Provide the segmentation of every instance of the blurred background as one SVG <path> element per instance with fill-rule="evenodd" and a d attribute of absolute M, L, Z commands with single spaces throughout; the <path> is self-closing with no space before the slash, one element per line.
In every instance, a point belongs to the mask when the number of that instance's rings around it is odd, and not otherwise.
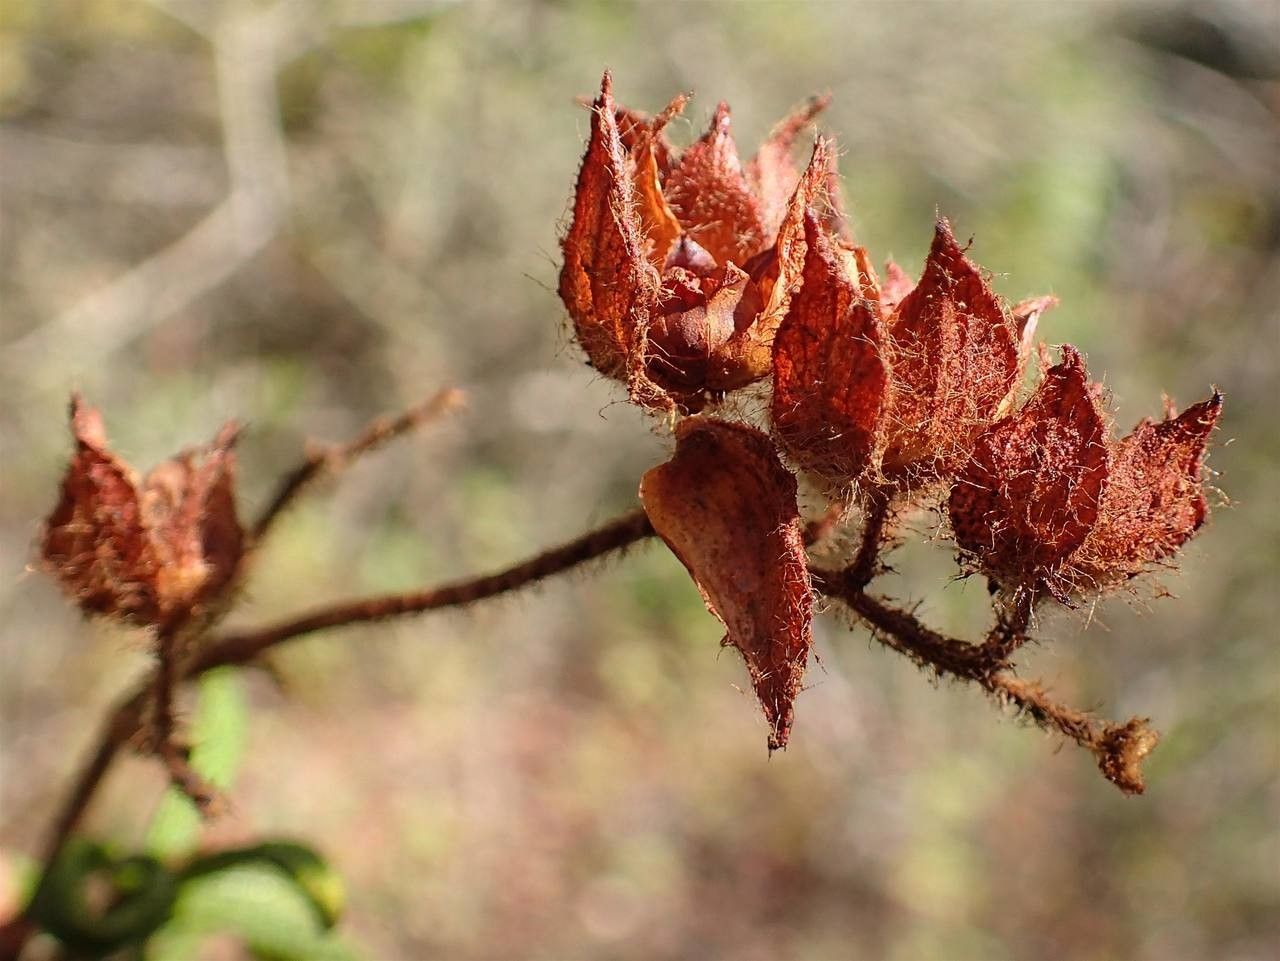
<path fill-rule="evenodd" d="M 365 958 L 1258 959 L 1280 953 L 1280 718 L 1277 360 L 1280 332 L 1280 13 L 1275 3 L 667 3 L 175 2 L 3 0 L 0 24 L 0 916 L 13 907 L 37 839 L 109 700 L 148 668 L 144 639 L 122 629 L 82 623 L 51 582 L 25 569 L 69 452 L 64 405 L 73 387 L 102 409 L 116 449 L 142 469 L 242 418 L 242 510 L 251 514 L 309 439 L 342 440 L 369 418 L 454 384 L 467 390 L 469 408 L 317 489 L 286 518 L 259 558 L 233 625 L 261 623 L 333 597 L 401 589 L 503 566 L 634 507 L 639 473 L 665 456 L 669 442 L 580 361 L 555 292 L 559 240 L 589 120 L 573 98 L 593 93 L 607 64 L 622 103 L 654 111 L 683 89 L 696 97 L 673 136 L 694 140 L 718 99 L 729 100 L 744 157 L 789 107 L 817 90 L 835 94 L 820 126 L 839 138 L 844 187 L 860 242 L 918 272 L 940 209 L 1009 298 L 1053 291 L 1063 304 L 1041 322 L 1046 341 L 1076 343 L 1111 390 L 1120 427 L 1159 413 L 1162 390 L 1187 405 L 1221 386 L 1228 401 L 1211 463 L 1222 504 L 1165 587 L 1047 620 L 1027 666 L 1065 699 L 1113 717 L 1151 716 L 1166 737 L 1148 765 L 1148 794 L 1126 799 L 1099 776 L 1089 756 L 994 710 L 976 691 L 932 681 L 837 617 L 824 618 L 790 750 L 771 757 L 745 674 L 679 563 L 657 544 L 474 610 L 316 636 L 273 657 L 279 682 L 244 674 L 251 719 L 230 813 L 204 831 L 207 847 L 286 833 L 323 850 L 349 889 L 341 938 Z M 941 629 L 972 637 L 985 628 L 985 587 L 962 581 L 930 515 L 884 586 Z M 140 844 L 164 786 L 155 764 L 133 758 L 116 768 L 86 827 L 126 846 Z"/>

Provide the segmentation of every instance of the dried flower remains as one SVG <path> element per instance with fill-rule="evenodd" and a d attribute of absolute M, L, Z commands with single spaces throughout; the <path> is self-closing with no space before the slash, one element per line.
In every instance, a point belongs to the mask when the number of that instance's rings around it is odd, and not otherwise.
<path fill-rule="evenodd" d="M 61 499 L 46 521 L 41 546 L 41 561 L 85 613 L 120 617 L 136 624 L 158 626 L 175 617 L 185 618 L 214 604 L 235 580 L 246 542 L 236 514 L 234 494 L 236 425 L 228 423 L 205 450 L 184 452 L 161 464 L 141 479 L 109 449 L 100 413 L 75 396 L 71 404 L 71 427 L 76 447 L 62 483 Z"/>
<path fill-rule="evenodd" d="M 972 458 L 959 474 L 947 505 L 957 541 L 989 576 L 1013 590 L 1048 590 L 1059 599 L 1113 588 L 1174 554 L 1202 525 L 1208 513 L 1202 474 L 1204 452 L 1221 410 L 1220 393 L 1176 416 L 1171 409 L 1163 422 L 1143 421 L 1126 438 L 1113 439 L 1100 403 L 1101 387 L 1090 382 L 1081 355 L 1066 345 L 1062 362 L 1048 370 L 1036 392 L 1021 409 L 991 426 L 979 440 Z"/>
<path fill-rule="evenodd" d="M 1059 301 L 1052 294 L 1007 304 L 944 217 L 939 217 L 918 283 L 890 261 L 881 280 L 866 249 L 855 242 L 843 215 L 832 140 L 820 135 L 802 172 L 790 154 L 827 99 L 816 97 L 777 126 L 750 163 L 742 164 L 730 131 L 729 107 L 719 103 L 706 133 L 682 152 L 668 141 L 665 129 L 688 103 L 682 94 L 654 117 L 616 105 L 608 73 L 591 108 L 591 128 L 566 236 L 560 291 L 590 365 L 626 385 L 632 401 L 675 422 L 675 454 L 646 474 L 639 493 L 653 527 L 687 568 L 710 609 L 727 627 L 726 642 L 741 651 L 770 728 L 770 748 L 786 745 L 810 647 L 811 596 L 816 590 L 845 601 L 892 646 L 928 667 L 969 680 L 1090 748 L 1106 775 L 1128 792 L 1142 789 L 1138 763 L 1156 743 L 1144 724 L 1091 726 L 1086 715 L 1055 705 L 1039 685 L 1012 679 L 1010 656 L 1026 641 L 1036 602 L 1105 592 L 1170 559 L 1206 520 L 1202 461 L 1221 408 L 1221 395 L 1115 440 L 1079 353 L 1068 345 L 1058 366 L 1041 365 L 1041 384 L 1024 400 L 1021 390 L 1040 318 Z M 962 563 L 998 584 L 993 633 L 983 645 L 947 639 L 866 592 L 898 515 L 944 499 Z M 812 570 L 801 534 L 840 525 L 850 503 L 862 506 L 863 541 L 841 570 Z M 803 524 L 790 464 L 833 498 L 825 519 Z M 764 382 L 767 422 L 747 425 L 753 405 L 719 405 L 728 395 Z"/>

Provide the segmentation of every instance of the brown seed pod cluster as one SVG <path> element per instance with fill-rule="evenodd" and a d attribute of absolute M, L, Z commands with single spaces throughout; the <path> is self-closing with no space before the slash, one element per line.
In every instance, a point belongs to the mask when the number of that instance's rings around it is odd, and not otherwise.
<path fill-rule="evenodd" d="M 1019 396 L 1039 319 L 1058 300 L 1050 295 L 1008 305 L 940 217 L 920 279 L 914 283 L 891 261 L 881 278 L 844 225 L 832 140 L 819 136 L 803 172 L 791 160 L 792 146 L 826 101 L 817 98 L 779 124 L 750 163 L 742 164 L 731 134 L 729 106 L 720 103 L 704 136 L 680 152 L 665 138 L 665 127 L 687 104 L 683 95 L 654 117 L 617 106 L 608 73 L 591 108 L 591 129 L 564 246 L 560 291 L 590 365 L 627 385 L 632 401 L 669 417 L 700 413 L 734 391 L 762 381 L 772 387 L 766 431 L 701 415 L 676 424 L 676 455 L 646 475 L 640 494 L 654 527 L 685 565 L 744 657 L 771 728 L 770 746 L 784 746 L 808 653 L 810 608 L 794 478 L 779 456 L 829 489 L 894 508 L 943 494 L 961 557 L 1004 589 L 1004 596 L 1072 598 L 1102 592 L 1167 560 L 1205 521 L 1202 460 L 1222 404 L 1220 395 L 1114 441 L 1080 354 L 1068 345 L 1028 399 Z"/>

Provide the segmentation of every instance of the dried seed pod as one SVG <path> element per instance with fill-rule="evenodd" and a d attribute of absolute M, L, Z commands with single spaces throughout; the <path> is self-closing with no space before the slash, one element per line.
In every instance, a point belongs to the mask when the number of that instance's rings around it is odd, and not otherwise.
<path fill-rule="evenodd" d="M 608 74 L 594 103 L 591 136 L 576 185 L 572 223 L 564 239 L 560 292 L 590 363 L 601 373 L 627 383 L 633 400 L 649 409 L 697 411 L 706 401 L 769 375 L 772 339 L 803 269 L 803 210 L 831 188 L 833 173 L 828 146 L 820 145 L 804 175 L 797 174 L 790 160 L 791 145 L 822 104 L 816 103 L 781 123 L 748 170 L 744 170 L 729 130 L 729 108 L 721 103 L 708 133 L 678 157 L 664 137 L 665 125 L 684 108 L 686 97 L 677 97 L 653 119 L 615 105 Z"/>
<path fill-rule="evenodd" d="M 726 642 L 741 651 L 770 728 L 769 749 L 786 747 L 792 724 L 794 699 L 800 689 L 811 646 L 811 600 L 794 477 L 781 465 L 768 437 L 753 428 L 695 416 L 676 425 L 677 451 L 669 461 L 648 471 L 641 481 L 640 496 L 653 527 L 690 572 L 709 609 L 727 628 Z"/>
<path fill-rule="evenodd" d="M 1028 587 L 1056 581 L 1072 553 L 1082 544 L 1096 521 L 1107 474 L 1107 429 L 1079 353 L 1067 345 L 1062 363 L 1050 369 L 1034 395 L 1018 412 L 993 424 L 980 438 L 970 460 L 957 479 L 949 500 L 949 511 L 956 538 L 961 547 L 981 557 L 984 570 L 1001 582 Z"/>
<path fill-rule="evenodd" d="M 880 469 L 888 480 L 902 486 L 929 482 L 948 475 L 964 460 L 978 434 L 987 426 L 1017 383 L 1021 370 L 1018 333 L 1010 316 L 975 264 L 966 257 L 945 219 L 939 219 L 921 280 L 899 303 L 889 322 L 890 362 L 893 374 L 894 404 L 887 426 Z"/>
<path fill-rule="evenodd" d="M 722 101 L 717 107 L 708 131 L 681 155 L 664 185 L 666 197 L 688 233 L 718 261 L 742 264 L 768 245 L 764 214 L 744 171 L 730 129 L 729 105 Z"/>
<path fill-rule="evenodd" d="M 957 479 L 949 500 L 949 510 L 957 541 L 993 579 L 1011 587 L 1046 589 L 1064 601 L 1068 595 L 1103 590 L 1147 570 L 1152 564 L 1172 555 L 1202 524 L 1207 513 L 1201 474 L 1206 445 L 1222 407 L 1220 394 L 1160 423 L 1142 422 L 1127 438 L 1112 440 L 1081 356 L 1067 345 L 1062 363 L 1048 370 L 1040 387 L 1020 410 L 994 424 L 980 437 L 971 459 Z"/>
<path fill-rule="evenodd" d="M 946 221 L 940 221 L 920 285 L 912 286 L 891 262 L 885 286 L 880 285 L 865 250 L 832 237 L 815 212 L 807 219 L 807 257 L 803 286 L 774 342 L 773 426 L 785 448 L 802 467 L 838 486 L 859 482 L 906 488 L 948 477 L 965 458 L 978 434 L 1010 401 L 1026 359 L 1020 338 L 1047 304 L 1028 305 L 1025 318 L 1008 314 L 977 268 L 963 255 Z"/>
<path fill-rule="evenodd" d="M 160 604 L 155 585 L 159 561 L 143 520 L 131 470 L 109 451 L 99 412 L 84 406 L 77 395 L 71 403 L 71 426 L 77 447 L 63 480 L 60 501 L 46 521 L 41 550 L 43 563 L 85 612 L 116 615 L 146 624 L 158 620 Z"/>
<path fill-rule="evenodd" d="M 1171 556 L 1202 526 L 1208 514 L 1203 488 L 1202 467 L 1208 441 L 1222 409 L 1222 395 L 1216 392 L 1210 398 L 1187 409 L 1182 415 L 1155 422 L 1144 420 L 1127 436 L 1111 445 L 1107 485 L 1095 525 L 1072 559 L 1072 577 L 1077 586 L 1104 588 L 1123 582 Z"/>
<path fill-rule="evenodd" d="M 787 452 L 802 468 L 838 484 L 863 474 L 877 447 L 884 409 L 889 403 L 889 371 L 882 354 L 885 332 L 877 304 L 863 298 L 863 292 L 851 275 L 844 255 L 810 210 L 805 219 L 807 251 L 803 287 L 795 297 L 774 341 L 774 386 L 771 411 L 774 432 Z"/>
<path fill-rule="evenodd" d="M 659 299 L 660 283 L 657 272 L 645 257 L 633 181 L 617 126 L 610 74 L 605 73 L 600 94 L 593 105 L 590 138 L 577 181 L 571 226 L 563 241 L 564 262 L 558 290 L 573 320 L 577 337 L 593 367 L 605 375 L 626 382 L 645 399 L 654 399 L 656 406 L 664 406 L 653 391 L 636 382 L 640 369 L 649 314 Z"/>
<path fill-rule="evenodd" d="M 46 521 L 41 547 L 41 561 L 86 613 L 117 616 L 138 624 L 156 625 L 177 612 L 190 613 L 215 601 L 235 578 L 244 550 L 244 535 L 236 515 L 234 500 L 234 442 L 238 428 L 229 423 L 205 452 L 182 454 L 154 468 L 140 485 L 131 470 L 109 451 L 99 412 L 85 406 L 77 395 L 72 401 L 71 424 L 77 447 L 63 481 L 60 501 Z"/>
<path fill-rule="evenodd" d="M 737 331 L 714 359 L 707 384 L 711 390 L 729 391 L 768 376 L 773 366 L 773 340 L 794 296 L 802 284 L 806 252 L 804 213 L 819 203 L 826 190 L 834 154 L 829 141 L 819 138 L 815 143 L 812 157 L 792 196 L 773 246 L 755 258 L 751 284 L 735 316 Z"/>

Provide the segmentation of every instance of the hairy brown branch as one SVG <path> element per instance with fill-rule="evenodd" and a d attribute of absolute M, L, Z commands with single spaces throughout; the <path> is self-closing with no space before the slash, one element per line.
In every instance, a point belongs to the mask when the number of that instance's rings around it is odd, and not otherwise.
<path fill-rule="evenodd" d="M 845 571 L 812 570 L 813 589 L 847 604 L 873 631 L 875 638 L 885 645 L 938 674 L 976 683 L 979 687 L 1047 729 L 1057 731 L 1093 753 L 1104 776 L 1126 793 L 1142 793 L 1144 786 L 1140 763 L 1158 742 L 1158 733 L 1146 726 L 1146 720 L 1134 718 L 1123 724 L 1109 723 L 1053 700 L 1038 682 L 1024 680 L 1013 674 L 1005 657 L 989 644 L 977 645 L 944 636 L 923 624 L 913 615 L 849 585 Z M 1022 608 L 1017 608 L 1009 615 L 1012 626 L 1016 626 Z M 1025 636 L 1025 622 L 1016 636 Z"/>
<path fill-rule="evenodd" d="M 189 676 L 223 665 L 247 663 L 269 648 L 288 640 L 323 630 L 352 624 L 372 622 L 448 607 L 460 606 L 519 589 L 650 536 L 654 532 L 644 511 L 637 510 L 579 538 L 495 574 L 461 581 L 421 591 L 367 598 L 325 606 L 305 615 L 263 628 L 212 640 L 197 654 L 185 673 Z"/>
<path fill-rule="evenodd" d="M 1007 663 L 983 647 L 947 637 L 923 625 L 917 618 L 851 585 L 847 569 L 838 571 L 815 569 L 810 572 L 815 591 L 845 602 L 873 629 L 878 640 L 917 663 L 939 673 L 972 682 L 1042 725 L 1060 732 L 1093 752 L 1106 776 L 1128 793 L 1142 791 L 1140 762 L 1155 744 L 1158 736 L 1136 718 L 1123 725 L 1107 724 L 1051 700 L 1038 684 L 1021 680 L 1009 673 Z M 519 589 L 655 535 L 645 512 L 636 510 L 574 540 L 497 573 L 422 591 L 339 603 L 281 623 L 212 640 L 176 670 L 171 687 L 220 666 L 248 663 L 278 644 L 329 628 L 381 620 L 467 604 Z M 43 849 L 45 862 L 51 862 L 74 831 L 120 749 L 137 736 L 153 682 L 149 682 L 116 706 L 102 729 L 97 742 L 51 829 Z"/>
<path fill-rule="evenodd" d="M 878 571 L 880 553 L 890 516 L 891 495 L 886 489 L 872 489 L 868 497 L 868 508 L 864 521 L 861 541 L 856 557 L 843 571 L 843 581 L 850 589 L 861 590 L 875 577 Z"/>
<path fill-rule="evenodd" d="M 320 609 L 308 615 L 254 631 L 230 635 L 207 642 L 193 658 L 177 667 L 170 689 L 219 666 L 246 663 L 277 644 L 328 628 L 373 621 L 466 604 L 513 591 L 635 543 L 654 534 L 646 515 L 638 509 L 567 543 L 497 573 L 420 592 L 360 600 Z M 120 749 L 136 737 L 142 724 L 143 707 L 159 685 L 151 678 L 135 692 L 117 704 L 113 710 L 50 831 L 43 850 L 45 863 L 52 861 L 78 825 Z"/>
<path fill-rule="evenodd" d="M 993 665 L 979 647 L 960 640 L 949 638 L 927 627 L 911 614 L 847 584 L 846 572 L 815 569 L 810 572 L 814 589 L 831 598 L 843 601 L 866 622 L 874 628 L 878 640 L 922 666 L 932 668 L 942 673 L 967 680 L 977 680 L 1004 665 Z"/>
<path fill-rule="evenodd" d="M 339 470 L 360 457 L 403 435 L 421 427 L 458 408 L 463 402 L 463 393 L 454 387 L 441 390 L 424 402 L 393 417 L 382 417 L 371 422 L 353 439 L 343 444 L 326 446 L 313 445 L 302 462 L 282 479 L 274 496 L 252 527 L 252 540 L 256 543 L 265 536 L 278 518 L 300 493 L 322 472 Z"/>
<path fill-rule="evenodd" d="M 1044 727 L 1055 729 L 1093 753 L 1104 776 L 1127 794 L 1141 794 L 1145 787 L 1141 766 L 1142 762 L 1158 743 L 1160 734 L 1148 726 L 1149 719 L 1133 717 L 1123 724 L 1103 722 L 1086 713 L 1056 702 L 1050 698 L 1039 682 L 1024 680 L 1006 672 L 989 676 L 984 685 L 986 689 Z"/>
<path fill-rule="evenodd" d="M 1029 630 L 1036 600 L 1034 591 L 1027 589 L 1018 591 L 1010 601 L 999 609 L 996 624 L 989 634 L 983 645 L 983 650 L 993 661 L 1006 661 L 1025 643 L 1030 639 Z"/>

